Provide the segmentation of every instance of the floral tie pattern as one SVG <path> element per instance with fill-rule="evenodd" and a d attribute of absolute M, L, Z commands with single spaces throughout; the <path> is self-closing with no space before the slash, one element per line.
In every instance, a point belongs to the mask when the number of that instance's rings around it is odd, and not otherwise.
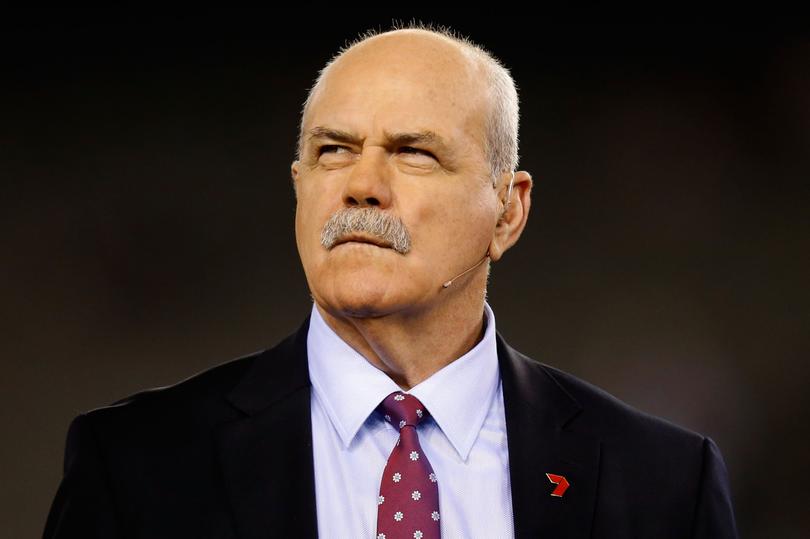
<path fill-rule="evenodd" d="M 440 537 L 440 525 L 439 500 L 437 478 L 419 443 L 416 426 L 429 415 L 417 397 L 397 391 L 389 394 L 378 407 L 387 421 L 399 429 L 400 436 L 389 457 L 382 477 L 378 499 L 377 539 L 434 539 Z"/>

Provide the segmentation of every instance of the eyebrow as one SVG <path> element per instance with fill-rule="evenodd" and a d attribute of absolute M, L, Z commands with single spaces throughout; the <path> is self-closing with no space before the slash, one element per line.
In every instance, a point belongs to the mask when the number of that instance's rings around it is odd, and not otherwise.
<path fill-rule="evenodd" d="M 452 153 L 448 143 L 439 135 L 433 131 L 429 130 L 421 130 L 423 131 L 411 132 L 391 133 L 383 132 L 387 143 L 392 146 L 414 144 L 434 145 L 447 152 Z M 320 126 L 316 126 L 308 131 L 309 135 L 308 140 L 323 138 L 346 143 L 358 145 L 362 142 L 361 138 L 347 131 Z"/>

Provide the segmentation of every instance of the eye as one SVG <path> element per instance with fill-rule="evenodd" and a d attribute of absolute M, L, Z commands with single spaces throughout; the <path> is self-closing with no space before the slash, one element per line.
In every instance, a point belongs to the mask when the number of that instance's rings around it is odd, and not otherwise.
<path fill-rule="evenodd" d="M 318 155 L 321 155 L 325 153 L 339 153 L 336 151 L 341 149 L 345 150 L 349 150 L 345 146 L 335 145 L 323 145 L 318 148 Z"/>
<path fill-rule="evenodd" d="M 421 149 L 407 146 L 404 146 L 399 149 L 404 153 L 419 155 L 424 155 L 431 158 L 435 159 L 432 153 L 426 150 Z"/>

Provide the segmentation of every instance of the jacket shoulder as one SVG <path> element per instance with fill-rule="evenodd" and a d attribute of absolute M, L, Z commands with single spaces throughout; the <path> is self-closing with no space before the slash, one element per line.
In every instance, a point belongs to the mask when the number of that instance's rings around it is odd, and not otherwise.
<path fill-rule="evenodd" d="M 268 350 L 260 350 L 235 358 L 198 372 L 174 384 L 145 389 L 115 401 L 108 405 L 95 408 L 81 414 L 95 429 L 108 432 L 129 431 L 130 435 L 147 431 L 170 431 L 185 428 L 208 426 L 233 416 L 234 412 L 227 402 L 226 397 L 251 367 Z"/>
<path fill-rule="evenodd" d="M 613 532 L 630 521 L 640 526 L 650 526 L 646 522 L 641 524 L 646 514 L 658 514 L 660 522 L 680 523 L 683 527 L 677 536 L 702 537 L 738 537 L 732 506 L 728 472 L 719 448 L 711 438 L 662 418 L 642 411 L 626 403 L 604 390 L 571 374 L 545 364 L 534 362 L 537 368 L 572 399 L 578 403 L 579 411 L 570 421 L 568 428 L 600 439 L 600 484 L 611 485 L 611 496 L 603 504 L 603 526 Z M 639 536 L 662 537 L 659 532 L 642 532 Z M 633 492 L 624 489 L 631 484 L 638 490 Z"/>

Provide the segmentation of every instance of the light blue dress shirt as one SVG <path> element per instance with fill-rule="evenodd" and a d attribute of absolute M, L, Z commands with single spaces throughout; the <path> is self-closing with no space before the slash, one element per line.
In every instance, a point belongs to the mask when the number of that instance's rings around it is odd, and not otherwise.
<path fill-rule="evenodd" d="M 431 414 L 418 428 L 420 444 L 438 478 L 442 539 L 471 538 L 501 539 L 514 537 L 507 440 L 502 388 L 498 366 L 494 313 L 485 301 L 486 326 L 483 338 L 469 351 L 408 391 L 418 398 Z M 313 452 L 319 537 L 327 539 L 372 539 L 376 537 L 377 500 L 383 469 L 398 438 L 398 432 L 375 408 L 392 391 L 402 391 L 396 383 L 347 344 L 326 323 L 313 302 L 307 342 L 309 370 L 312 385 L 311 412 L 313 431 Z"/>

